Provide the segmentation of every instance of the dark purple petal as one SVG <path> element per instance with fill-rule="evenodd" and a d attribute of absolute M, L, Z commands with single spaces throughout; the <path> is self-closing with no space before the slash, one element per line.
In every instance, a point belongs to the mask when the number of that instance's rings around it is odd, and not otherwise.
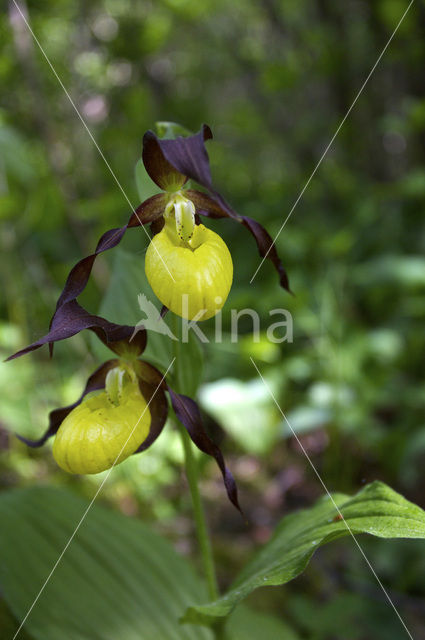
<path fill-rule="evenodd" d="M 242 218 L 227 202 L 221 195 L 221 194 L 213 189 L 209 190 L 211 195 L 197 190 L 188 189 L 184 192 L 190 200 L 194 203 L 198 213 L 211 218 L 217 218 L 228 217 L 242 222 Z"/>
<path fill-rule="evenodd" d="M 64 304 L 77 298 L 86 287 L 95 259 L 99 254 L 116 246 L 119 244 L 128 228 L 133 228 L 142 225 L 150 224 L 163 215 L 166 204 L 167 198 L 165 194 L 157 194 L 140 204 L 132 214 L 127 224 L 121 228 L 117 228 L 109 230 L 103 234 L 98 243 L 95 252 L 89 256 L 81 260 L 74 266 L 69 274 L 63 290 L 58 300 L 56 308 L 57 310 Z"/>
<path fill-rule="evenodd" d="M 144 451 L 154 443 L 162 431 L 166 421 L 168 413 L 168 403 L 163 388 L 157 385 L 152 385 L 139 379 L 139 386 L 143 396 L 149 405 L 151 420 L 150 430 L 148 436 L 135 452 L 136 454 Z"/>
<path fill-rule="evenodd" d="M 138 360 L 135 366 L 137 375 L 139 379 L 149 384 L 159 388 L 166 389 L 166 385 L 163 374 L 155 367 L 147 362 Z"/>
<path fill-rule="evenodd" d="M 135 327 L 130 327 L 132 334 L 129 339 L 127 332 L 127 325 L 116 325 L 122 329 L 122 335 L 126 335 L 123 339 L 119 338 L 114 340 L 114 335 L 120 335 L 120 330 L 117 329 L 117 333 L 106 334 L 102 327 L 98 328 L 94 327 L 90 328 L 108 348 L 122 358 L 136 357 L 142 354 L 146 348 L 147 340 L 147 332 L 142 325 Z"/>
<path fill-rule="evenodd" d="M 192 201 L 196 208 L 197 213 L 212 218 L 217 218 L 230 217 L 239 220 L 241 217 L 229 207 L 223 207 L 217 199 L 201 191 L 189 189 L 185 191 L 185 195 Z"/>
<path fill-rule="evenodd" d="M 216 193 L 212 196 L 196 190 L 186 190 L 187 197 L 195 204 L 197 214 L 212 218 L 220 218 L 227 217 L 236 220 L 245 226 L 254 237 L 261 257 L 267 257 L 273 264 L 279 276 L 280 285 L 289 292 L 290 290 L 288 277 L 279 257 L 274 243 L 271 237 L 261 224 L 254 220 L 246 216 L 240 216 L 230 208 L 221 197 L 219 202 Z"/>
<path fill-rule="evenodd" d="M 143 161 L 148 174 L 156 184 L 165 190 L 177 190 L 185 184 L 187 178 L 191 178 L 206 188 L 212 191 L 212 183 L 208 156 L 205 146 L 205 141 L 212 138 L 212 132 L 205 123 L 197 134 L 186 137 L 178 137 L 174 139 L 160 139 L 151 131 L 146 132 L 143 139 Z"/>
<path fill-rule="evenodd" d="M 174 411 L 177 417 L 187 430 L 194 444 L 203 452 L 213 457 L 216 461 L 221 471 L 228 496 L 233 505 L 242 513 L 238 500 L 237 487 L 234 479 L 231 473 L 226 466 L 224 460 L 221 450 L 209 437 L 204 429 L 198 405 L 192 399 L 187 396 L 175 393 L 168 385 L 168 390 Z"/>
<path fill-rule="evenodd" d="M 253 219 L 246 216 L 242 216 L 242 223 L 250 232 L 254 236 L 260 256 L 264 258 L 265 257 L 272 262 L 278 274 L 281 287 L 290 292 L 289 280 L 286 272 L 278 255 L 274 242 L 268 232 L 264 228 L 263 226 Z"/>
<path fill-rule="evenodd" d="M 195 205 L 197 214 L 213 218 L 229 217 L 243 224 L 255 238 L 260 255 L 270 260 L 273 264 L 278 273 L 281 286 L 290 292 L 288 277 L 279 257 L 272 239 L 266 230 L 256 221 L 248 217 L 239 215 L 213 187 L 212 183 L 208 156 L 205 146 L 205 141 L 212 138 L 211 129 L 205 124 L 202 128 L 197 134 L 187 137 L 178 137 L 174 139 L 159 139 L 151 130 L 146 133 L 143 140 L 143 160 L 150 177 L 160 186 L 166 190 L 165 177 L 168 171 L 171 180 L 177 180 L 176 176 L 180 178 L 180 187 L 185 183 L 184 177 L 190 178 L 197 182 L 208 190 L 209 194 L 190 189 L 186 191 L 186 195 Z"/>
<path fill-rule="evenodd" d="M 142 156 L 144 165 L 149 176 L 159 187 L 165 191 L 178 191 L 186 182 L 188 178 L 176 169 L 165 157 L 160 146 L 160 141 L 152 131 L 148 131 L 144 134 L 143 141 L 143 147 Z"/>
<path fill-rule="evenodd" d="M 49 417 L 49 424 L 47 429 L 43 436 L 37 440 L 31 440 L 17 434 L 18 439 L 33 448 L 40 447 L 52 436 L 56 434 L 63 421 L 72 410 L 79 405 L 88 393 L 104 388 L 106 376 L 109 370 L 118 365 L 118 360 L 110 360 L 101 365 L 88 379 L 84 391 L 78 400 L 74 403 L 68 406 L 56 409 L 50 412 Z"/>
<path fill-rule="evenodd" d="M 150 229 L 152 236 L 153 236 L 160 232 L 163 228 L 165 223 L 163 217 L 158 218 L 158 219 L 151 223 L 150 228 Z"/>
<path fill-rule="evenodd" d="M 151 421 L 150 430 L 148 436 L 134 453 L 139 453 L 145 450 L 152 445 L 161 433 L 167 418 L 168 412 L 168 403 L 165 395 L 166 385 L 164 378 L 158 369 L 146 362 L 138 360 L 135 364 L 136 372 L 142 394 L 147 402 L 151 413 Z"/>
<path fill-rule="evenodd" d="M 49 333 L 27 347 L 10 356 L 7 360 L 11 360 L 39 348 L 45 344 L 52 343 L 68 338 L 75 335 L 85 329 L 89 329 L 95 332 L 104 343 L 113 350 L 117 349 L 120 354 L 122 347 L 121 341 L 125 341 L 132 350 L 132 343 L 137 354 L 141 348 L 143 350 L 146 344 L 146 331 L 138 327 L 137 337 L 130 345 L 129 341 L 134 332 L 135 327 L 112 323 L 101 317 L 91 314 L 78 304 L 77 300 L 71 300 L 60 307 L 56 312 L 52 321 Z"/>

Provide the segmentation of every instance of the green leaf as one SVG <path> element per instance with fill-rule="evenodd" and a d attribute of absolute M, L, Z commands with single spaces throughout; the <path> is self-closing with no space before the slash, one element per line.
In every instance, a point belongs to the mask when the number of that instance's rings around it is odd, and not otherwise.
<path fill-rule="evenodd" d="M 146 313 L 140 309 L 138 298 L 140 294 L 145 296 L 145 302 L 151 309 L 151 313 L 154 318 L 159 317 L 161 306 L 151 289 L 144 274 L 144 256 L 140 254 L 131 254 L 118 248 L 115 252 L 111 279 L 99 310 L 100 315 L 108 318 L 112 322 L 134 325 L 146 319 Z M 171 386 L 179 392 L 194 397 L 202 378 L 203 354 L 200 343 L 193 331 L 189 331 L 187 343 L 181 343 L 181 319 L 170 312 L 164 317 L 164 322 L 178 339 L 174 340 L 168 336 L 149 329 L 147 324 L 148 334 L 147 347 L 142 357 L 165 373 L 174 357 L 177 358 L 167 378 L 170 382 Z M 110 357 L 110 352 L 100 344 L 99 340 L 95 339 L 91 343 L 99 357 L 105 358 Z"/>
<path fill-rule="evenodd" d="M 376 640 L 400 640 L 403 635 L 395 618 L 388 614 L 388 601 L 384 598 L 366 598 L 359 585 L 352 585 L 353 591 L 349 592 L 341 590 L 341 585 L 336 589 L 320 600 L 320 604 L 316 599 L 300 593 L 286 594 L 285 605 L 285 610 L 290 612 L 292 621 L 308 640 L 327 640 L 335 637 L 335 631 L 339 629 L 344 640 L 361 640 L 372 638 Z"/>
<path fill-rule="evenodd" d="M 188 605 L 205 597 L 205 588 L 186 561 L 176 553 L 170 544 L 140 522 L 95 505 L 91 508 L 27 619 L 25 627 L 35 640 L 57 640 L 62 637 L 77 640 L 191 640 L 211 639 L 210 630 L 179 624 L 178 619 Z M 17 620 L 23 619 L 86 510 L 89 503 L 67 491 L 51 488 L 36 487 L 5 492 L 0 497 L 0 583 L 2 594 Z"/>
<path fill-rule="evenodd" d="M 0 599 L 0 629 L 2 633 L 2 637 L 12 639 L 19 625 L 15 618 L 13 617 L 4 600 Z M 22 629 L 19 634 L 19 640 L 33 640 L 29 634 L 27 633 L 25 629 Z"/>
<path fill-rule="evenodd" d="M 159 138 L 175 139 L 177 136 L 181 136 L 186 137 L 194 134 L 193 132 L 184 127 L 184 126 L 174 122 L 168 121 L 158 121 L 154 124 Z"/>
<path fill-rule="evenodd" d="M 142 159 L 139 159 L 135 166 L 135 176 L 136 186 L 139 198 L 141 202 L 156 194 L 163 192 L 153 181 L 148 174 L 144 166 Z"/>
<path fill-rule="evenodd" d="M 258 587 L 269 585 L 282 585 L 296 577 L 304 570 L 315 550 L 332 540 L 349 534 L 348 526 L 354 534 L 365 533 L 384 538 L 425 538 L 425 511 L 405 499 L 383 483 L 375 482 L 364 488 L 352 498 L 343 494 L 335 494 L 333 498 L 345 520 L 338 520 L 338 512 L 330 498 L 326 495 L 313 507 L 285 517 L 278 525 L 273 537 L 248 564 L 242 571 L 226 594 L 219 599 L 204 605 L 192 607 L 186 613 L 184 621 L 209 625 L 219 618 L 228 615 L 236 605 Z"/>
<path fill-rule="evenodd" d="M 279 639 L 286 640 L 298 640 L 299 636 L 285 623 L 274 616 L 267 614 L 258 612 L 251 610 L 244 605 L 241 605 L 232 613 L 226 625 L 226 632 L 225 636 L 226 640 L 258 640 L 260 635 L 262 640 L 275 640 Z"/>
<path fill-rule="evenodd" d="M 201 388 L 199 396 L 202 407 L 218 421 L 237 443 L 242 450 L 254 455 L 266 455 L 281 437 L 279 426 L 279 416 L 267 388 L 260 378 L 244 381 L 233 378 L 223 378 L 217 381 L 205 385 Z M 275 387 L 273 381 L 269 382 Z"/>
<path fill-rule="evenodd" d="M 173 316 L 171 324 L 173 332 L 177 337 L 177 341 L 173 341 L 173 349 L 169 356 L 175 356 L 176 360 L 170 372 L 169 380 L 172 387 L 175 391 L 194 397 L 202 380 L 203 364 L 203 349 L 196 335 L 190 330 L 187 342 L 182 342 L 182 327 L 180 318 L 169 312 L 169 316 Z M 147 358 L 151 355 L 147 349 Z"/>

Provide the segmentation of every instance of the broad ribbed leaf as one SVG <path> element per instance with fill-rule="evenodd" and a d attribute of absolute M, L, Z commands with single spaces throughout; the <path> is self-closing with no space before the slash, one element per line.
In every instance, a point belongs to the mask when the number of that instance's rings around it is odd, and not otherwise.
<path fill-rule="evenodd" d="M 353 534 L 366 533 L 383 538 L 425 538 L 425 511 L 405 499 L 383 483 L 374 482 L 361 490 L 356 496 L 352 497 L 342 494 L 335 494 L 333 498 L 343 516 L 343 521 L 329 496 L 323 498 L 313 507 L 285 517 L 279 524 L 273 537 L 242 571 L 226 594 L 214 602 L 190 608 L 183 620 L 195 623 L 212 624 L 218 618 L 227 616 L 237 604 L 258 587 L 284 584 L 296 577 L 304 570 L 315 550 L 334 539 L 349 535 L 349 527 Z"/>
<path fill-rule="evenodd" d="M 186 561 L 177 554 L 169 543 L 137 521 L 95 505 L 89 512 L 26 621 L 25 627 L 35 640 L 57 640 L 65 637 L 74 640 L 207 640 L 212 638 L 210 631 L 190 625 L 179 625 L 178 619 L 188 605 L 205 597 L 205 589 Z M 3 597 L 18 621 L 24 617 L 88 506 L 86 501 L 65 490 L 39 487 L 3 493 L 0 497 L 0 585 Z"/>
<path fill-rule="evenodd" d="M 17 629 L 18 625 L 15 618 L 12 615 L 6 604 L 2 598 L 0 601 L 0 629 L 2 633 L 2 637 L 8 640 L 13 638 Z M 23 628 L 18 636 L 20 640 L 34 640 Z"/>

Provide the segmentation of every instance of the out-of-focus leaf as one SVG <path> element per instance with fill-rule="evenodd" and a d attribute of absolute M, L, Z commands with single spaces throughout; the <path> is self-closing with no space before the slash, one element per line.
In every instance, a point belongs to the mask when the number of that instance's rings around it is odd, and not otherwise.
<path fill-rule="evenodd" d="M 279 418 L 274 405 L 264 384 L 258 379 L 245 382 L 230 378 L 226 378 L 219 381 L 204 385 L 200 388 L 200 405 L 217 420 L 228 433 L 237 441 L 239 446 L 249 453 L 258 454 L 266 454 L 280 437 Z"/>
<path fill-rule="evenodd" d="M 327 408 L 315 407 L 306 406 L 302 405 L 289 412 L 287 417 L 288 423 L 285 419 L 281 421 L 281 432 L 286 437 L 291 437 L 294 431 L 298 435 L 309 432 L 322 427 L 327 424 L 332 414 Z"/>
<path fill-rule="evenodd" d="M 0 630 L 3 638 L 13 638 L 13 637 L 18 626 L 17 622 L 12 615 L 6 604 L 4 600 L 0 600 Z M 24 628 L 19 635 L 19 640 L 31 640 L 31 637 Z"/>
<path fill-rule="evenodd" d="M 144 166 L 142 159 L 139 159 L 135 166 L 135 178 L 137 190 L 139 198 L 142 202 L 148 198 L 152 195 L 160 193 L 161 189 L 155 184 L 149 176 Z"/>
<path fill-rule="evenodd" d="M 177 123 L 168 121 L 158 121 L 154 124 L 159 138 L 175 139 L 178 136 L 188 137 L 187 136 L 193 135 L 193 133 L 183 126 Z"/>
<path fill-rule="evenodd" d="M 273 616 L 248 609 L 245 605 L 240 605 L 232 614 L 226 626 L 226 639 L 231 640 L 258 640 L 260 636 L 262 640 L 298 640 L 299 637 L 289 626 L 279 619 Z"/>
<path fill-rule="evenodd" d="M 380 482 L 374 482 L 361 490 L 356 496 L 352 497 L 342 494 L 335 494 L 333 498 L 345 520 L 339 519 L 339 514 L 329 496 L 324 497 L 313 507 L 288 516 L 279 523 L 273 537 L 248 564 L 237 578 L 227 593 L 217 600 L 201 606 L 190 607 L 183 620 L 195 623 L 211 624 L 218 618 L 228 615 L 236 605 L 258 587 L 270 585 L 281 585 L 293 579 L 304 570 L 315 550 L 327 542 L 349 534 L 349 528 L 353 534 L 365 533 L 384 538 L 425 538 L 425 512 L 417 506 L 409 502 L 386 485 Z"/>
<path fill-rule="evenodd" d="M 178 624 L 178 619 L 188 605 L 205 597 L 206 590 L 186 561 L 175 552 L 169 543 L 137 521 L 93 505 L 27 619 L 25 627 L 36 640 L 54 640 L 71 637 L 75 640 L 169 640 L 207 640 L 212 637 L 207 629 Z M 0 583 L 4 597 L 15 617 L 20 621 L 24 617 L 88 506 L 87 502 L 64 490 L 39 487 L 3 493 L 0 497 L 0 554 L 1 560 Z"/>
<path fill-rule="evenodd" d="M 0 154 L 3 164 L 7 171 L 12 173 L 21 183 L 25 184 L 33 182 L 37 172 L 36 166 L 31 153 L 31 147 L 21 135 L 18 130 L 0 123 Z"/>
<path fill-rule="evenodd" d="M 357 279 L 360 284 L 388 284 L 393 282 L 405 287 L 423 287 L 425 284 L 425 258 L 419 255 L 404 256 L 388 255 L 373 260 L 366 263 L 357 269 Z"/>
<path fill-rule="evenodd" d="M 379 600 L 375 598 L 366 598 L 364 593 L 360 592 L 350 593 L 339 591 L 331 593 L 328 601 L 313 599 L 305 595 L 290 596 L 286 604 L 286 609 L 291 612 L 291 618 L 303 632 L 309 640 L 326 640 L 335 636 L 337 629 L 345 640 L 363 640 L 368 637 L 377 640 L 400 640 L 400 627 L 394 617 L 388 615 L 388 604 L 386 600 Z"/>

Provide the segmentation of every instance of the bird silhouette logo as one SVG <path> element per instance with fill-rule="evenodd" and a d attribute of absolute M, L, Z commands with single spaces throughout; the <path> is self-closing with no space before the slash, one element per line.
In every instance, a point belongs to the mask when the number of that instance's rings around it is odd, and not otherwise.
<path fill-rule="evenodd" d="M 138 303 L 141 310 L 146 316 L 146 318 L 139 321 L 135 327 L 131 340 L 135 337 L 139 330 L 146 330 L 165 335 L 174 340 L 178 340 L 164 320 L 161 315 L 161 313 L 153 303 L 143 294 L 138 294 Z"/>

